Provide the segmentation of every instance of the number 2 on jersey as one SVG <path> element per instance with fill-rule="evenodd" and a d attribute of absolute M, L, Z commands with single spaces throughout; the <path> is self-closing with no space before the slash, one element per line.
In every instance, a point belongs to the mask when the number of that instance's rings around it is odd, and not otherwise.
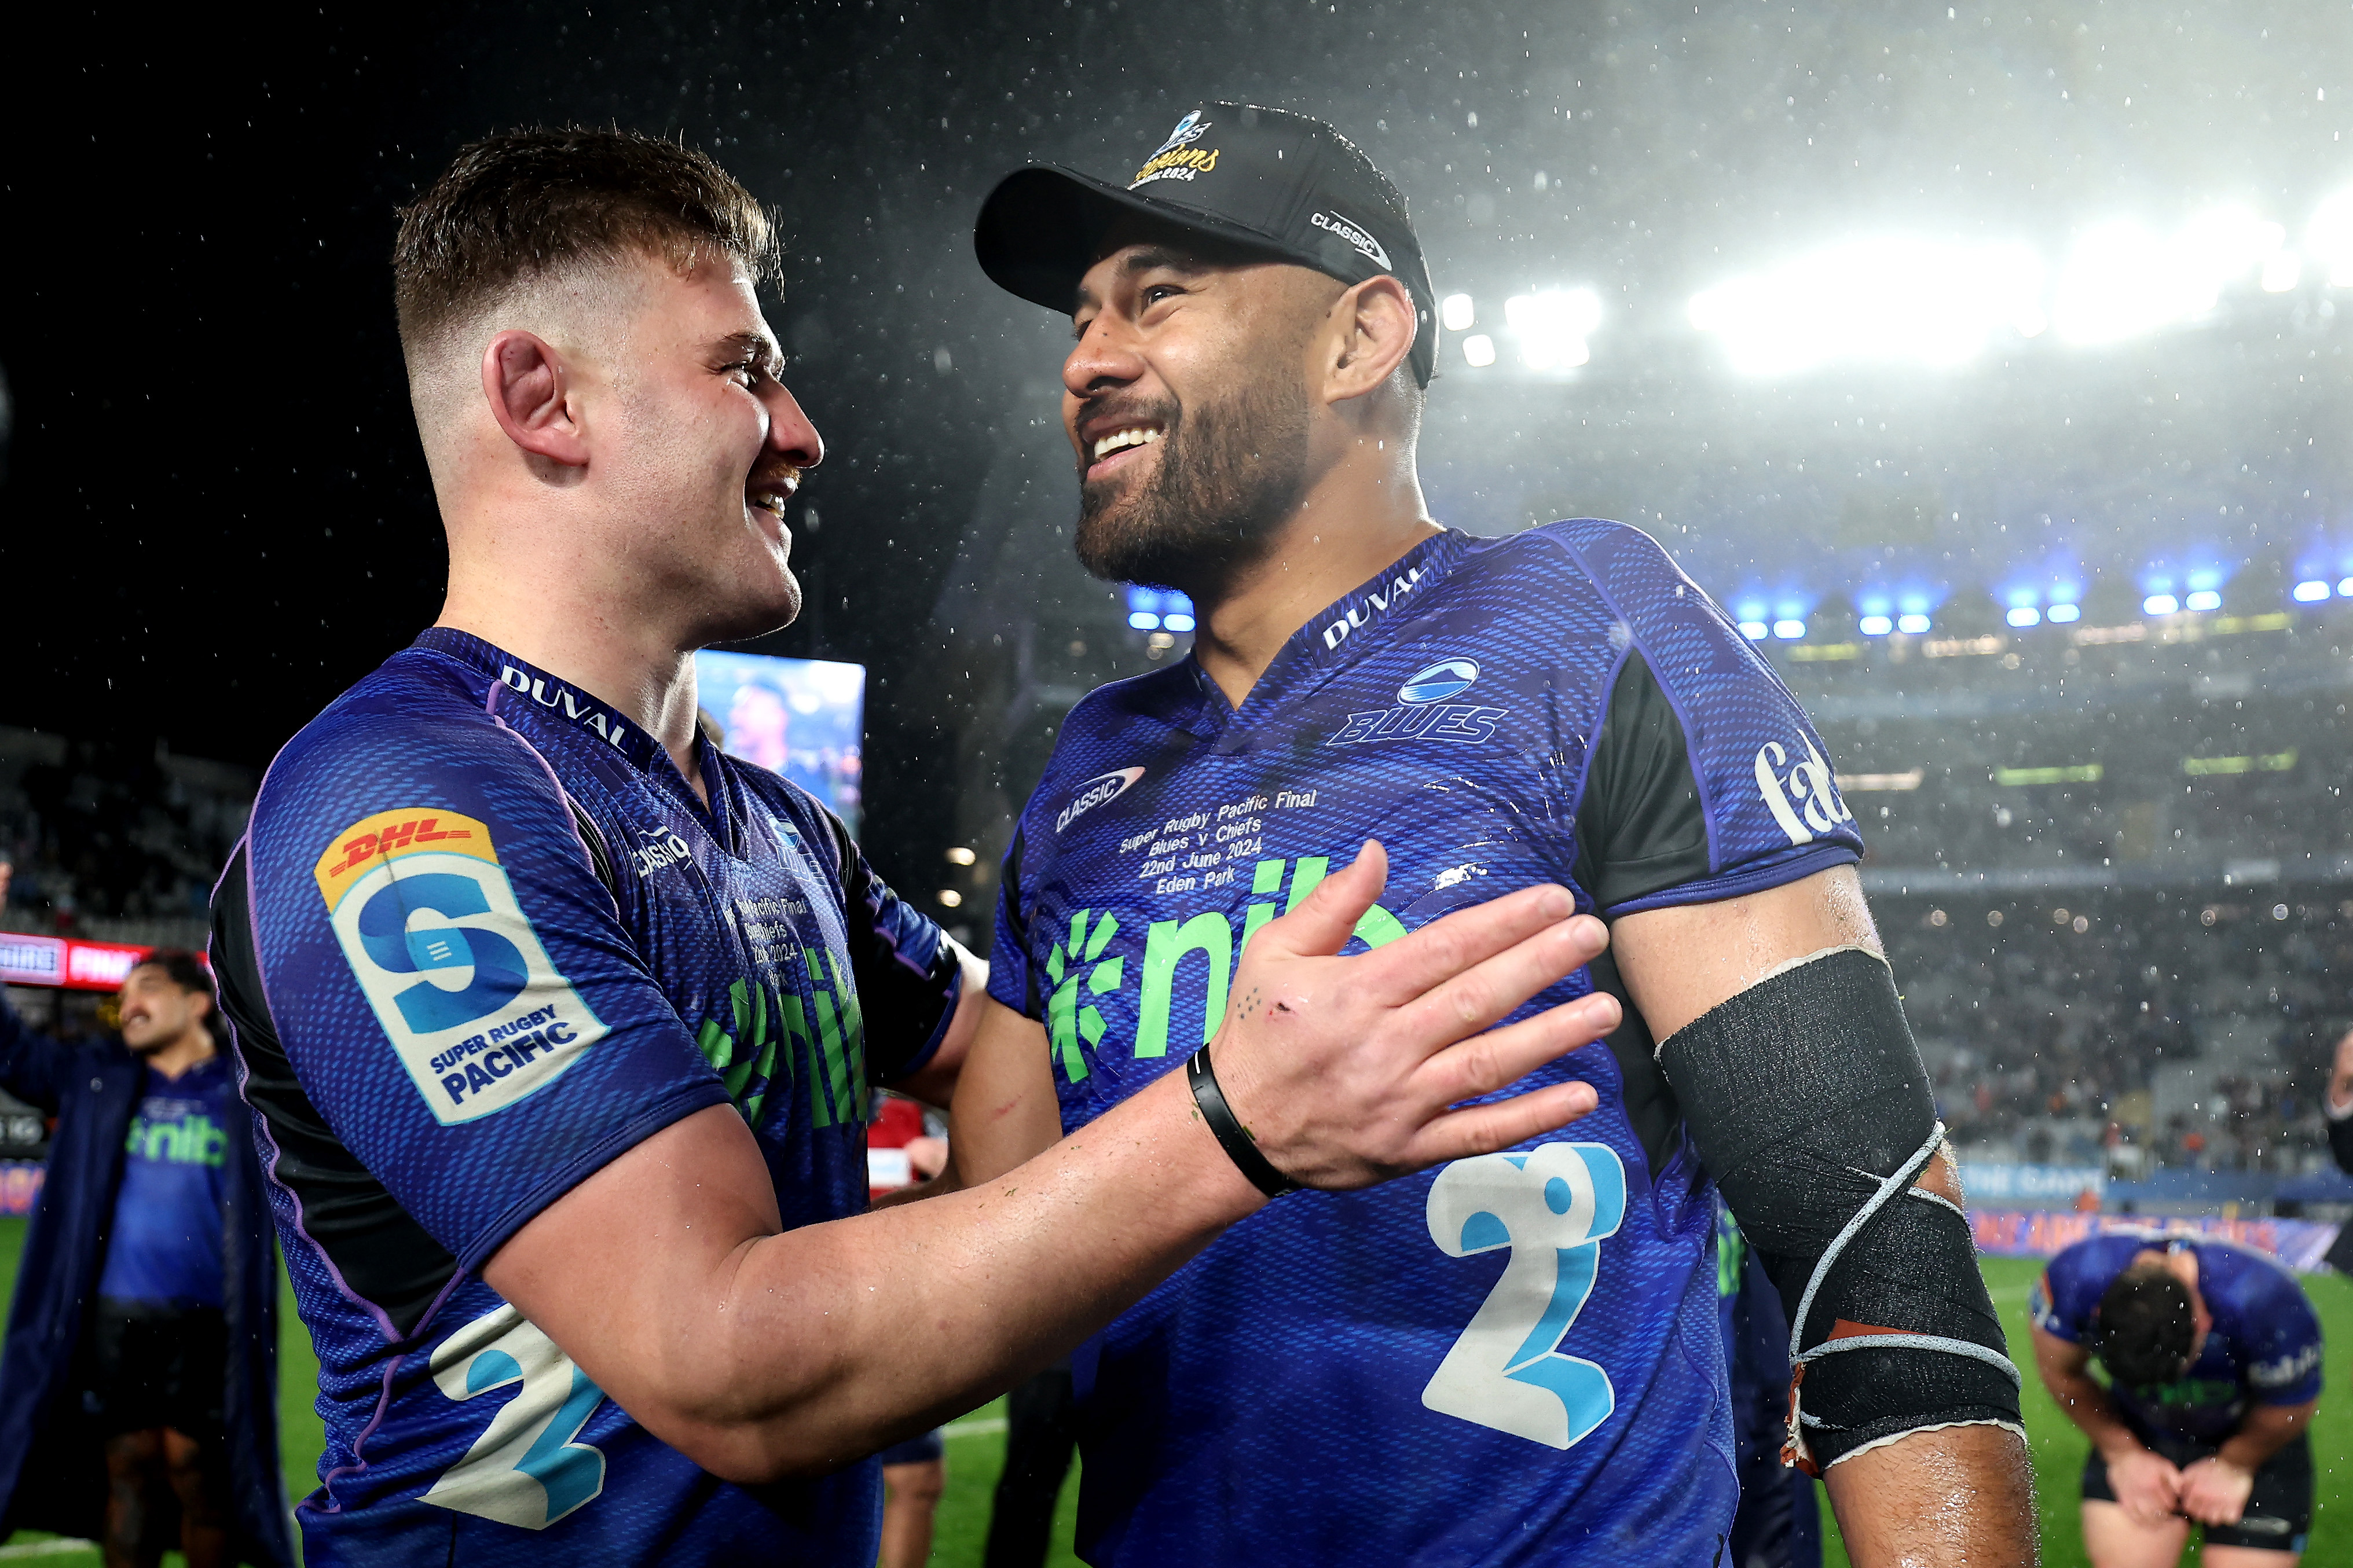
<path fill-rule="evenodd" d="M 433 1353 L 430 1372 L 446 1396 L 461 1402 L 515 1383 L 522 1386 L 496 1414 L 463 1458 L 441 1476 L 421 1499 L 426 1502 L 531 1530 L 545 1529 L 596 1498 L 603 1489 L 606 1459 L 598 1448 L 573 1442 L 604 1398 L 601 1391 L 546 1335 L 511 1305 L 503 1305 L 453 1333 Z"/>
<path fill-rule="evenodd" d="M 1554 1142 L 1523 1154 L 1490 1154 L 1453 1163 L 1439 1173 L 1427 1204 L 1430 1236 L 1441 1251 L 1455 1258 L 1509 1247 L 1504 1272 L 1423 1390 L 1423 1405 L 1434 1411 L 1564 1450 L 1590 1434 L 1614 1411 L 1614 1389 L 1599 1364 L 1556 1350 L 1595 1288 L 1600 1241 L 1619 1230 L 1627 1201 L 1623 1166 L 1615 1152 L 1604 1144 Z"/>

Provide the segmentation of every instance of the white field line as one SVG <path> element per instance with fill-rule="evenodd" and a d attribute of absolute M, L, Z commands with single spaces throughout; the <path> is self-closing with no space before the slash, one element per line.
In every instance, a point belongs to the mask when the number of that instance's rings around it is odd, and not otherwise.
<path fill-rule="evenodd" d="M 14 1560 L 68 1554 L 94 1553 L 99 1551 L 98 1542 L 67 1537 L 50 1540 L 0 1547 L 0 1560 Z"/>

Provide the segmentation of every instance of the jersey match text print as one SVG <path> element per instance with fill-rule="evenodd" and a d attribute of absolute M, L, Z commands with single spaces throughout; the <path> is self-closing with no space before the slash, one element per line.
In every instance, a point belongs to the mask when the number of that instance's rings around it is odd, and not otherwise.
<path fill-rule="evenodd" d="M 594 1500 L 604 1489 L 605 1456 L 594 1447 L 573 1442 L 604 1398 L 601 1391 L 543 1332 L 506 1304 L 469 1324 L 437 1348 L 430 1363 L 435 1383 L 452 1400 L 464 1401 L 512 1384 L 522 1384 L 458 1464 L 442 1474 L 422 1498 L 425 1502 L 526 1529 L 543 1530 Z"/>
<path fill-rule="evenodd" d="M 1600 1240 L 1617 1232 L 1627 1205 L 1623 1165 L 1615 1152 L 1602 1143 L 1554 1142 L 1525 1154 L 1489 1154 L 1448 1164 L 1433 1184 L 1426 1211 L 1431 1238 L 1446 1255 L 1458 1258 L 1510 1247 L 1504 1272 L 1423 1391 L 1422 1403 L 1432 1410 L 1564 1450 L 1588 1436 L 1614 1411 L 1614 1388 L 1599 1364 L 1556 1351 L 1596 1286 Z"/>

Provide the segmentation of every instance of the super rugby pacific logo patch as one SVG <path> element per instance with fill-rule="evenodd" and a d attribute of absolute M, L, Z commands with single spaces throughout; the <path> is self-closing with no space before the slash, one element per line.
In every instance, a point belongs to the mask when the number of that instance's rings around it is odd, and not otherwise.
<path fill-rule="evenodd" d="M 1114 799 L 1134 785 L 1147 771 L 1142 766 L 1133 766 L 1099 775 L 1085 782 L 1056 818 L 1055 830 L 1058 835 L 1082 815 Z"/>
<path fill-rule="evenodd" d="M 313 867 L 331 929 L 390 1047 L 438 1121 L 448 1126 L 502 1110 L 555 1079 L 608 1031 L 549 957 L 521 906 L 484 822 L 445 808 L 420 807 L 376 813 L 353 823 L 327 844 Z"/>

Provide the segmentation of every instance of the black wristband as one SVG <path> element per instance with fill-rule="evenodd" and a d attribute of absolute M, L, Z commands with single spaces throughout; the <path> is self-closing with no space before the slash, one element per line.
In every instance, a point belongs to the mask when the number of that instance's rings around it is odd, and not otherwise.
<path fill-rule="evenodd" d="M 1226 1152 L 1249 1181 L 1269 1198 L 1279 1197 L 1302 1187 L 1273 1166 L 1258 1149 L 1253 1138 L 1234 1115 L 1219 1085 L 1210 1064 L 1208 1047 L 1205 1045 L 1189 1058 L 1187 1068 L 1189 1085 L 1198 1110 Z"/>

